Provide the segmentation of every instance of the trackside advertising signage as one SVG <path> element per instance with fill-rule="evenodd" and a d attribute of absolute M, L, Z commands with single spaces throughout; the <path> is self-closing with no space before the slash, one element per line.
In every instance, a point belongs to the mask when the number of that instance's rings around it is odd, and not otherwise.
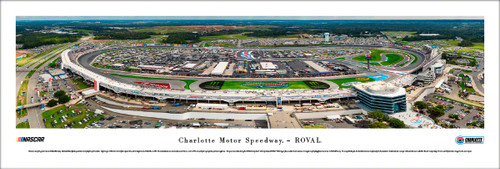
<path fill-rule="evenodd" d="M 158 83 L 142 82 L 134 82 L 134 83 L 150 86 L 152 86 L 165 89 L 169 89 L 171 88 L 169 83 Z"/>
<path fill-rule="evenodd" d="M 291 85 L 286 82 L 247 82 L 242 86 L 255 87 L 262 89 L 273 88 L 279 88 L 288 87 Z"/>
<path fill-rule="evenodd" d="M 366 59 L 365 57 L 366 60 L 371 60 L 371 54 L 366 55 Z"/>

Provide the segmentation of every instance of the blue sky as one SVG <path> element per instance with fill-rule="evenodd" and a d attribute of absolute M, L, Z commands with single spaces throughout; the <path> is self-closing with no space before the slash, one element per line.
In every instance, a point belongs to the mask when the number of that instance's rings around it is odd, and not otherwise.
<path fill-rule="evenodd" d="M 372 20 L 389 19 L 387 20 L 416 19 L 424 20 L 441 19 L 484 19 L 480 16 L 17 16 L 15 20 L 174 20 L 178 19 L 189 20 L 252 20 L 357 20 L 359 19 Z"/>

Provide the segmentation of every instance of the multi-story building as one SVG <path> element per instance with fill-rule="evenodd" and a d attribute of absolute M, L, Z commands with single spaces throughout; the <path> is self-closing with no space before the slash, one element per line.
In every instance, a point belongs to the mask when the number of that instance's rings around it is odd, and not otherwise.
<path fill-rule="evenodd" d="M 406 93 L 404 88 L 396 86 L 394 84 L 383 82 L 373 82 L 371 83 L 360 83 L 352 85 L 352 88 L 356 91 L 357 97 L 361 104 L 372 111 L 380 111 L 391 114 L 393 113 L 406 111 L 407 107 L 406 106 Z"/>

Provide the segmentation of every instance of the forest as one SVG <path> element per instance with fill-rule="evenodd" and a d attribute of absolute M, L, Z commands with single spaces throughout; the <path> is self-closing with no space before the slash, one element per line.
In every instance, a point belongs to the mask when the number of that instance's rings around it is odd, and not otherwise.
<path fill-rule="evenodd" d="M 191 32 L 177 32 L 163 33 L 169 37 L 162 40 L 163 43 L 194 43 L 199 42 L 200 37 L 207 36 L 215 36 L 233 34 L 237 34 L 245 32 L 245 36 L 260 38 L 270 38 L 289 35 L 306 34 L 320 34 L 328 31 L 331 35 L 339 35 L 344 34 L 353 37 L 382 35 L 381 31 L 406 31 L 417 32 L 417 34 L 426 33 L 433 33 L 440 34 L 440 36 L 419 36 L 407 37 L 402 40 L 407 41 L 414 41 L 438 39 L 455 39 L 458 37 L 462 38 L 466 41 L 460 46 L 467 46 L 469 42 L 484 42 L 484 20 L 80 20 L 76 21 L 64 20 L 58 21 L 17 21 L 17 34 L 23 34 L 16 39 L 18 44 L 25 44 L 25 48 L 35 47 L 41 45 L 73 41 L 82 35 L 69 36 L 71 35 L 55 35 L 49 34 L 45 35 L 35 34 L 30 34 L 34 31 L 46 29 L 48 27 L 60 27 L 80 30 L 81 35 L 90 34 L 95 35 L 95 39 L 116 39 L 120 40 L 129 39 L 146 39 L 162 33 L 156 32 L 133 31 L 139 29 L 148 28 L 156 26 L 183 26 L 206 25 L 243 26 L 252 25 L 262 29 L 233 29 L 199 33 Z"/>
<path fill-rule="evenodd" d="M 22 49 L 26 49 L 33 48 L 40 46 L 53 44 L 57 44 L 71 42 L 76 42 L 82 35 L 78 34 L 74 35 L 67 34 L 45 33 L 37 33 L 39 32 L 27 33 L 27 32 L 16 38 L 16 44 L 23 44 Z"/>

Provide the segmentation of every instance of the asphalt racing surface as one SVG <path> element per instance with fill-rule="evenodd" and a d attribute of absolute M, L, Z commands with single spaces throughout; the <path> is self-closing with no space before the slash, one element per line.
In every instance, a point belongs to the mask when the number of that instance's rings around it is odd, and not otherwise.
<path fill-rule="evenodd" d="M 129 78 L 119 77 L 109 74 L 112 73 L 129 75 L 133 75 L 129 72 L 116 70 L 104 70 L 94 67 L 90 65 L 93 60 L 103 51 L 114 50 L 117 49 L 105 49 L 84 54 L 77 59 L 77 63 L 83 67 L 88 70 L 109 78 L 114 79 L 120 82 L 130 84 L 135 84 Z M 361 45 L 348 45 L 344 46 L 332 46 L 310 47 L 279 47 L 279 49 L 306 49 L 329 48 L 370 48 L 390 48 L 400 50 L 414 54 L 418 59 L 416 63 L 408 65 L 409 66 L 397 69 L 391 69 L 389 70 L 406 71 L 413 71 L 424 63 L 425 57 L 423 54 L 406 49 L 402 49 L 400 48 L 383 46 Z M 310 60 L 319 61 L 326 60 L 344 64 L 348 65 L 358 70 L 363 70 L 360 68 L 367 65 L 356 61 L 343 60 L 325 59 L 307 59 Z M 209 80 L 215 80 L 211 77 L 204 78 L 196 77 L 181 77 L 175 76 L 153 75 L 149 75 L 146 77 L 157 77 L 173 79 L 186 79 Z M 388 80 L 395 78 L 390 72 L 382 67 L 376 67 L 374 66 L 370 68 L 380 73 L 385 73 L 390 76 Z M 309 79 L 318 80 L 318 77 L 314 78 L 299 78 L 303 80 Z M 240 78 L 216 78 L 219 79 L 242 79 Z M 295 78 L 285 78 L 279 80 L 292 80 Z M 275 79 L 258 79 L 263 81 L 270 80 L 277 80 Z M 247 48 L 229 48 L 232 49 L 249 49 Z M 145 79 L 141 79 L 141 81 L 145 81 L 152 82 Z M 134 48 L 132 47 L 123 47 L 126 48 Z M 282 59 L 274 59 L 277 61 Z M 155 46 L 158 47 L 164 47 L 162 46 Z"/>

